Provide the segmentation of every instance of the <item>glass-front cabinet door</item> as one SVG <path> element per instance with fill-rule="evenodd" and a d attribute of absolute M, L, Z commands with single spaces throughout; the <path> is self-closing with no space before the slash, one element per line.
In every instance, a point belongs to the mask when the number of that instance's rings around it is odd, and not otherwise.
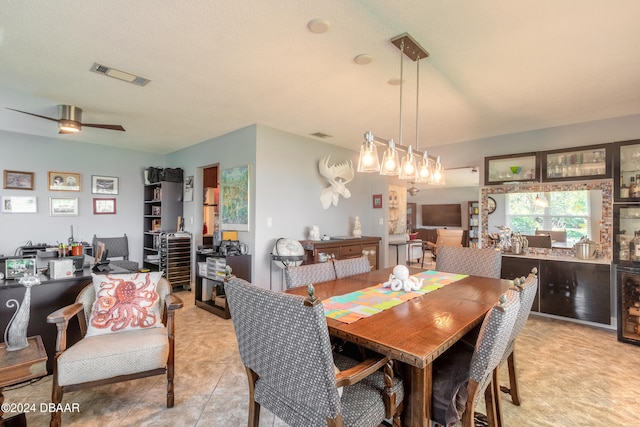
<path fill-rule="evenodd" d="M 525 153 L 509 155 L 485 157 L 485 185 L 499 185 L 510 182 L 540 182 L 539 154 L 535 152 L 531 153 Z"/>
<path fill-rule="evenodd" d="M 590 179 L 600 179 L 611 178 L 612 174 L 612 159 L 611 144 L 604 144 L 567 149 L 545 151 L 541 153 L 542 177 L 542 182 L 563 181 L 570 181 Z"/>
<path fill-rule="evenodd" d="M 640 166 L 640 140 L 634 140 L 630 141 L 618 142 L 614 144 L 614 202 L 640 202 Z"/>
<path fill-rule="evenodd" d="M 614 264 L 640 267 L 640 204 L 622 204 L 616 203 L 613 207 L 614 246 L 613 255 Z"/>

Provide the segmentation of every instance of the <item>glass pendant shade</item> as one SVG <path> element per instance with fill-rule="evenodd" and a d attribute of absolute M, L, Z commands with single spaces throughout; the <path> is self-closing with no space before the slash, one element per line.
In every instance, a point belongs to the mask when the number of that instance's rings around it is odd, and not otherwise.
<path fill-rule="evenodd" d="M 544 208 L 549 207 L 548 200 L 542 196 L 539 195 L 539 193 L 536 197 L 536 198 L 534 201 L 534 205 Z"/>
<path fill-rule="evenodd" d="M 428 183 L 432 176 L 431 168 L 430 168 L 428 155 L 426 151 L 425 151 L 422 158 L 419 163 L 417 167 L 418 167 L 416 178 L 416 182 L 424 183 Z"/>
<path fill-rule="evenodd" d="M 399 179 L 409 179 L 415 182 L 417 171 L 417 164 L 411 146 L 409 146 L 407 153 L 403 158 L 400 170 Z"/>
<path fill-rule="evenodd" d="M 398 154 L 395 148 L 395 144 L 393 140 L 389 140 L 388 148 L 385 152 L 382 159 L 380 173 L 381 175 L 396 176 L 400 174 L 400 162 Z"/>
<path fill-rule="evenodd" d="M 365 172 L 369 173 L 374 172 L 380 172 L 380 164 L 376 147 L 374 146 L 373 136 L 370 131 L 365 134 L 365 141 L 361 146 L 357 170 L 359 172 Z"/>
<path fill-rule="evenodd" d="M 442 165 L 440 160 L 440 156 L 438 156 L 436 162 L 435 171 L 434 169 L 433 176 L 433 183 L 437 185 L 444 184 L 444 178 L 442 172 Z"/>

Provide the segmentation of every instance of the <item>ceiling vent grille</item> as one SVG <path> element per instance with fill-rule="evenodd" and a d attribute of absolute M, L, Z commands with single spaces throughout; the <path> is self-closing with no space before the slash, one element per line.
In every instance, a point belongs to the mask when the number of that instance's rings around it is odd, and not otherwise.
<path fill-rule="evenodd" d="M 316 132 L 311 134 L 311 135 L 319 138 L 329 138 L 333 136 L 326 134 L 322 132 Z"/>
<path fill-rule="evenodd" d="M 90 69 L 90 71 L 103 75 L 118 79 L 126 82 L 140 86 L 144 86 L 150 82 L 150 80 L 130 73 L 119 70 L 103 65 L 96 63 L 94 63 Z"/>

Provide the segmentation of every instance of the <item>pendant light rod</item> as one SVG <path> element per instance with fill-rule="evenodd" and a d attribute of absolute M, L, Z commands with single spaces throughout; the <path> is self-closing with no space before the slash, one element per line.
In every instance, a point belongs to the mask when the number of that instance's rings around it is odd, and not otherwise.
<path fill-rule="evenodd" d="M 416 127 L 416 135 L 415 139 L 416 149 L 417 151 L 419 147 L 419 128 L 418 124 L 419 120 L 418 121 L 419 115 L 419 80 L 420 82 L 419 75 L 419 69 L 420 57 L 417 58 L 416 65 L 417 69 L 416 76 L 417 74 L 416 83 L 416 119 L 415 123 Z"/>
<path fill-rule="evenodd" d="M 399 109 L 399 145 L 403 145 L 403 140 L 402 117 L 402 112 L 403 90 L 403 68 L 404 46 L 404 40 L 405 39 L 401 40 L 400 51 L 400 95 L 399 104 L 400 102 Z"/>
<path fill-rule="evenodd" d="M 372 135 L 373 140 L 376 144 L 387 147 L 390 140 L 379 137 Z M 395 145 L 396 150 L 407 152 L 409 148 L 408 146 L 397 144 Z M 419 156 L 423 156 L 423 151 L 413 149 L 414 155 Z M 438 157 L 428 154 L 429 159 L 436 161 Z"/>

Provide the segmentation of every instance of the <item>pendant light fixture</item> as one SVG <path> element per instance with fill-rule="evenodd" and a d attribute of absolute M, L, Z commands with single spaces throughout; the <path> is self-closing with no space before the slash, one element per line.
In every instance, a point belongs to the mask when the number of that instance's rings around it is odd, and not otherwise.
<path fill-rule="evenodd" d="M 397 176 L 401 179 L 405 179 L 416 182 L 439 185 L 444 183 L 443 168 L 439 157 L 432 157 L 426 152 L 418 151 L 419 143 L 418 121 L 419 111 L 419 60 L 430 56 L 409 34 L 405 33 L 390 40 L 400 51 L 401 60 L 400 67 L 400 95 L 399 118 L 399 134 L 398 145 L 392 140 L 381 139 L 373 135 L 371 131 L 367 131 L 364 137 L 365 141 L 361 145 L 357 172 L 378 172 L 382 175 Z M 416 145 L 414 150 L 411 144 L 407 146 L 403 145 L 402 119 L 403 87 L 403 64 L 404 54 L 417 63 L 416 110 Z M 379 164 L 376 144 L 388 146 Z M 402 150 L 405 154 L 400 163 L 398 152 Z"/>

